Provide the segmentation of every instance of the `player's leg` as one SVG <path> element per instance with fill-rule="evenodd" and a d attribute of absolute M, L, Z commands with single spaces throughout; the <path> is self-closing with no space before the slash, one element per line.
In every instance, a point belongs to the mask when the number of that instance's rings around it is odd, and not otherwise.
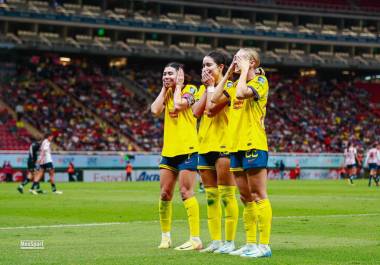
<path fill-rule="evenodd" d="M 370 169 L 369 173 L 369 177 L 368 186 L 371 187 L 372 181 L 373 178 L 375 181 L 376 175 L 376 170 L 373 169 L 373 165 L 369 165 Z"/>
<path fill-rule="evenodd" d="M 241 170 L 239 171 L 236 169 L 232 172 L 238 188 L 240 194 L 240 198 L 244 206 L 243 213 L 243 219 L 246 236 L 246 244 L 242 247 L 236 250 L 229 253 L 231 255 L 237 255 L 239 256 L 247 252 L 249 252 L 257 248 L 256 244 L 257 242 L 257 216 L 256 205 L 250 189 L 247 177 L 245 172 Z M 233 160 L 230 161 L 233 162 Z"/>
<path fill-rule="evenodd" d="M 218 180 L 218 188 L 222 203 L 224 207 L 225 217 L 225 239 L 226 241 L 223 246 L 215 252 L 225 254 L 229 253 L 235 250 L 235 245 L 234 243 L 239 214 L 238 205 L 236 197 L 236 183 L 234 178 L 230 170 L 230 158 L 226 156 L 222 156 L 217 159 L 216 164 L 216 169 Z"/>
<path fill-rule="evenodd" d="M 271 229 L 272 219 L 272 209 L 267 193 L 267 169 L 251 169 L 247 171 L 249 185 L 252 193 L 252 197 L 254 198 L 257 211 L 259 238 L 258 251 L 250 253 L 243 254 L 243 256 L 256 258 L 259 257 L 267 257 L 271 256 L 271 250 L 269 246 L 270 240 Z"/>
<path fill-rule="evenodd" d="M 219 191 L 217 185 L 217 176 L 215 170 L 207 169 L 199 169 L 200 174 L 201 176 L 202 182 L 205 188 L 207 203 L 208 230 L 209 230 L 210 237 L 212 241 L 210 245 L 206 248 L 201 251 L 204 252 L 212 252 L 222 246 L 221 221 L 222 216 Z"/>
<path fill-rule="evenodd" d="M 222 216 L 221 204 L 220 200 L 220 196 L 217 184 L 217 176 L 215 168 L 215 160 L 212 152 L 205 154 L 198 154 L 198 170 L 201 176 L 201 181 L 205 189 L 207 205 L 208 229 L 212 242 L 204 249 L 200 252 L 213 252 L 222 246 L 221 220 Z"/>
<path fill-rule="evenodd" d="M 351 165 L 347 167 L 348 171 L 347 169 L 348 173 L 348 178 L 349 182 L 351 185 L 355 183 L 353 183 L 354 176 L 354 172 L 355 168 Z"/>
<path fill-rule="evenodd" d="M 40 185 L 39 183 L 43 176 L 44 176 L 45 172 L 45 171 L 44 167 L 40 167 L 35 171 L 34 176 L 33 183 L 31 188 L 30 191 L 32 194 L 37 195 L 40 190 Z"/>
<path fill-rule="evenodd" d="M 375 176 L 375 182 L 377 187 L 379 186 L 380 178 L 380 165 L 378 165 L 376 170 L 375 173 L 376 171 Z"/>
<path fill-rule="evenodd" d="M 17 190 L 21 193 L 23 193 L 23 190 L 26 185 L 30 182 L 34 180 L 33 179 L 34 169 L 30 169 L 29 167 L 26 178 L 23 181 L 18 187 Z"/>
<path fill-rule="evenodd" d="M 164 168 L 160 168 L 160 190 L 159 213 L 160 223 L 162 235 L 161 242 L 158 248 L 171 248 L 171 238 L 170 231 L 171 233 L 172 211 L 172 199 L 177 177 L 177 171 Z"/>
<path fill-rule="evenodd" d="M 49 167 L 48 171 L 49 169 L 49 175 L 51 187 L 53 193 L 57 194 L 61 194 L 64 192 L 57 190 L 55 182 L 55 170 L 52 164 L 53 163 L 50 163 Z"/>
<path fill-rule="evenodd" d="M 196 184 L 196 171 L 187 169 L 181 169 L 178 177 L 179 183 L 180 193 L 187 213 L 190 235 L 190 240 L 174 249 L 179 250 L 198 250 L 202 249 L 202 243 L 200 239 L 200 230 L 199 209 L 199 205 L 197 200 L 194 194 L 194 188 Z"/>
<path fill-rule="evenodd" d="M 272 220 L 272 209 L 267 193 L 267 174 L 268 152 L 254 149 L 246 152 L 243 161 L 243 167 L 247 175 L 248 184 L 251 192 L 251 195 L 254 201 L 254 210 L 257 220 L 259 243 L 256 247 L 241 255 L 243 257 L 255 258 L 262 257 L 271 257 L 271 250 L 269 246 Z"/>

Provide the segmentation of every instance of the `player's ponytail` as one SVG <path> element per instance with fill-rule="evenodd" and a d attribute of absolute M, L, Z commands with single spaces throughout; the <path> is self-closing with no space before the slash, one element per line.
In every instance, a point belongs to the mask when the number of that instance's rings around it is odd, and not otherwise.
<path fill-rule="evenodd" d="M 261 67 L 255 69 L 255 74 L 258 75 L 264 75 L 265 77 L 265 72 L 263 68 Z"/>

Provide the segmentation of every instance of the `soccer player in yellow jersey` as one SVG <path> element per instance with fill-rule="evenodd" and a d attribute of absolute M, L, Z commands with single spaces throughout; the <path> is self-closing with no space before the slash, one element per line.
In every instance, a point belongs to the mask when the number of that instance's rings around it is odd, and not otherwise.
<path fill-rule="evenodd" d="M 272 210 L 267 193 L 267 174 L 268 150 L 264 123 L 268 93 L 268 82 L 262 69 L 258 68 L 260 64 L 260 59 L 258 54 L 255 50 L 246 48 L 241 48 L 235 56 L 233 61 L 226 74 L 218 85 L 211 101 L 216 104 L 230 100 L 231 103 L 229 115 L 229 122 L 228 127 L 231 141 L 230 150 L 230 169 L 234 174 L 244 206 L 243 218 L 246 232 L 246 245 L 239 249 L 230 253 L 232 255 L 239 255 L 243 257 L 250 257 L 254 258 L 263 257 L 270 257 L 272 253 L 269 245 L 272 219 Z M 224 85 L 233 72 L 239 74 L 239 78 L 232 88 L 225 90 Z M 259 239 L 257 243 L 257 235 Z"/>
<path fill-rule="evenodd" d="M 160 182 L 161 194 L 159 204 L 159 213 L 162 236 L 161 242 L 159 248 L 165 249 L 171 247 L 171 235 L 172 203 L 173 193 L 177 179 L 178 179 L 181 196 L 187 212 L 190 232 L 190 239 L 175 250 L 198 250 L 202 248 L 202 243 L 200 239 L 199 210 L 198 202 L 193 191 L 196 180 L 198 141 L 196 127 L 196 119 L 193 115 L 191 107 L 194 104 L 197 90 L 195 86 L 188 85 L 184 88 L 184 75 L 183 66 L 177 63 L 169 63 L 165 68 L 163 74 L 163 86 L 160 93 L 151 106 L 151 110 L 154 115 L 158 116 L 164 111 L 165 115 L 164 120 L 164 141 L 160 166 Z"/>
<path fill-rule="evenodd" d="M 196 117 L 201 118 L 198 135 L 199 142 L 198 161 L 198 168 L 206 191 L 207 205 L 208 225 L 210 236 L 212 241 L 209 246 L 200 252 L 210 252 L 226 254 L 232 252 L 235 248 L 234 240 L 235 238 L 238 219 L 238 206 L 235 194 L 236 188 L 235 180 L 229 170 L 230 163 L 228 152 L 228 137 L 227 133 L 228 115 L 228 102 L 224 102 L 220 104 L 215 104 L 211 103 L 211 98 L 216 86 L 223 77 L 223 71 L 226 65 L 226 56 L 222 53 L 218 51 L 213 51 L 203 58 L 202 79 L 203 84 L 199 90 L 202 94 L 200 100 L 195 103 L 193 107 L 193 112 Z M 222 213 L 221 202 L 224 206 L 225 216 L 225 243 L 223 244 L 221 226 Z M 233 86 L 233 82 L 226 82 L 226 89 Z"/>

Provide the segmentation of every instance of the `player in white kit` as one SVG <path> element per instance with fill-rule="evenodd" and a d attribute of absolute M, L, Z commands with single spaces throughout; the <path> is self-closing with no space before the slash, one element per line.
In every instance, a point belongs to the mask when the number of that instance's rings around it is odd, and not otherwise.
<path fill-rule="evenodd" d="M 353 184 L 353 179 L 356 178 L 357 160 L 357 150 L 352 143 L 348 143 L 348 145 L 346 149 L 344 151 L 344 159 L 346 170 L 347 173 L 349 178 L 350 184 Z"/>
<path fill-rule="evenodd" d="M 55 170 L 54 169 L 52 157 L 51 152 L 51 140 L 52 142 L 54 136 L 51 134 L 47 134 L 44 139 L 41 145 L 40 150 L 39 157 L 37 161 L 37 162 L 40 166 L 40 169 L 37 175 L 37 180 L 40 181 L 40 180 L 44 175 L 46 171 L 49 173 L 50 181 L 52 189 L 52 192 L 56 194 L 62 194 L 62 191 L 57 190 L 56 187 L 54 179 Z"/>
<path fill-rule="evenodd" d="M 380 163 L 380 143 L 378 143 L 371 146 L 373 147 L 368 150 L 366 157 L 364 165 L 368 165 L 369 171 L 369 180 L 368 185 L 370 188 L 372 180 L 373 178 L 377 186 L 379 186 L 379 180 L 380 176 L 376 174 L 378 169 L 379 169 Z"/>

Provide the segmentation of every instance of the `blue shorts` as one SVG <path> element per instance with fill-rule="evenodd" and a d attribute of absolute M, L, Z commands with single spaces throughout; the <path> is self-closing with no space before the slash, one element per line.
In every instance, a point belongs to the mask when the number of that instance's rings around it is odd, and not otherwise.
<path fill-rule="evenodd" d="M 375 163 L 370 163 L 368 164 L 369 170 L 377 170 L 378 169 L 378 165 Z"/>
<path fill-rule="evenodd" d="M 230 171 L 242 171 L 252 169 L 260 169 L 267 168 L 268 160 L 268 153 L 267 151 L 252 149 L 251 150 L 234 152 L 235 153 L 230 153 Z"/>
<path fill-rule="evenodd" d="M 197 169 L 202 170 L 202 169 L 211 170 L 215 170 L 215 165 L 217 160 L 220 158 L 224 157 L 229 158 L 229 153 L 227 152 L 208 152 L 210 153 L 202 154 L 198 154 L 198 164 Z"/>
<path fill-rule="evenodd" d="M 194 153 L 190 154 L 180 155 L 173 157 L 168 157 L 162 156 L 160 161 L 159 168 L 164 168 L 173 171 L 177 172 L 183 170 L 187 170 L 196 171 L 197 169 L 198 155 L 197 153 Z"/>

